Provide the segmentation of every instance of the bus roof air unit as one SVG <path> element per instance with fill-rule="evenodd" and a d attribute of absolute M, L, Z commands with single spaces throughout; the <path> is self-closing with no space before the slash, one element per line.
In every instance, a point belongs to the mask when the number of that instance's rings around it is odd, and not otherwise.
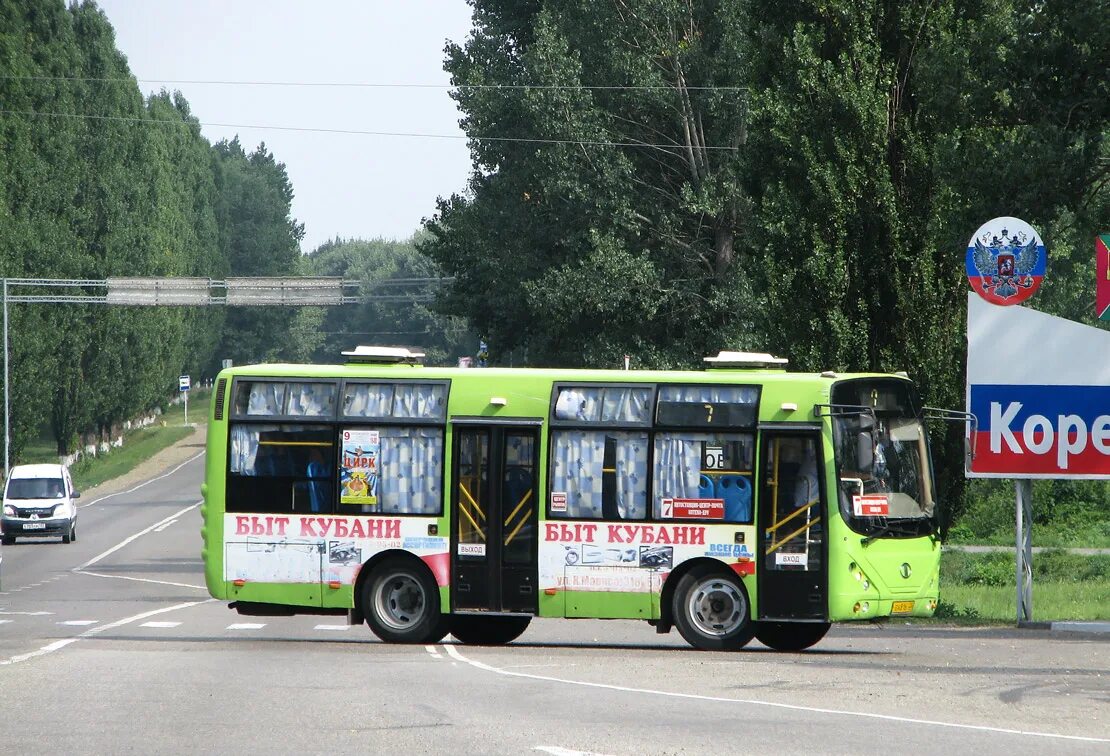
<path fill-rule="evenodd" d="M 421 365 L 425 356 L 424 352 L 410 349 L 406 347 L 384 346 L 373 346 L 361 345 L 350 351 L 342 351 L 342 355 L 348 358 L 348 364 L 402 364 Z"/>
<path fill-rule="evenodd" d="M 743 352 L 735 351 L 721 351 L 715 356 L 704 357 L 704 361 L 709 364 L 707 369 L 776 369 L 785 370 L 788 363 L 787 359 L 774 356 L 768 353 Z"/>

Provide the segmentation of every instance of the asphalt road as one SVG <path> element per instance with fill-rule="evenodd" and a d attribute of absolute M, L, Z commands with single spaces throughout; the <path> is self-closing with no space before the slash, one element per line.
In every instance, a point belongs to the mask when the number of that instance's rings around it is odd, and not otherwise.
<path fill-rule="evenodd" d="M 703 653 L 689 649 L 676 633 L 660 636 L 640 622 L 537 620 L 518 642 L 502 648 L 462 646 L 450 641 L 434 646 L 389 646 L 376 641 L 365 627 L 347 627 L 340 617 L 242 618 L 206 596 L 201 575 L 198 502 L 202 465 L 199 458 L 125 493 L 81 502 L 78 542 L 30 541 L 4 548 L 0 617 L 0 750 L 9 753 L 312 753 L 657 754 L 782 753 L 1069 754 L 1110 753 L 1110 642 L 1097 637 L 1000 628 L 970 629 L 897 625 L 836 627 L 816 649 L 800 654 L 776 654 L 756 644 L 740 653 Z"/>

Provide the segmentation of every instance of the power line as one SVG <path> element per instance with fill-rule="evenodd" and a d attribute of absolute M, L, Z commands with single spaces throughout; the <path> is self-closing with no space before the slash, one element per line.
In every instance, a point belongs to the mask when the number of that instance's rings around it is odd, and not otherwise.
<path fill-rule="evenodd" d="M 532 90 L 589 90 L 612 91 L 670 91 L 678 88 L 665 85 L 569 85 L 521 84 L 517 85 L 497 84 L 432 84 L 410 83 L 336 82 L 257 81 L 249 80 L 152 79 L 148 78 L 40 76 L 0 75 L 1 80 L 96 82 L 135 82 L 186 85 L 345 88 L 391 89 Z M 727 92 L 746 91 L 748 87 L 713 86 L 684 86 L 685 91 L 718 91 Z"/>
<path fill-rule="evenodd" d="M 436 139 L 491 141 L 513 143 L 528 143 L 558 145 L 651 148 L 666 150 L 680 149 L 683 145 L 639 142 L 626 142 L 591 140 L 549 139 L 510 137 L 433 134 L 406 132 L 393 132 L 347 129 L 205 122 L 195 121 L 201 126 L 237 129 L 250 129 L 293 132 Z M 36 117 L 49 117 L 166 125 L 188 126 L 195 122 L 136 117 L 10 110 L 0 108 L 0 115 L 14 115 Z M 698 150 L 736 152 L 739 148 L 728 146 L 701 146 Z"/>

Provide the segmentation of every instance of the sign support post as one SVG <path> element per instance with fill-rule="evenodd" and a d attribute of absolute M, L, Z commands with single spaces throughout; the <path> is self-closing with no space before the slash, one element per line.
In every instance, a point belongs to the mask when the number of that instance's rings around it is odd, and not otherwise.
<path fill-rule="evenodd" d="M 1032 575 L 1032 484 L 1030 479 L 1020 479 L 1015 481 L 1016 497 L 1015 515 L 1016 551 L 1016 618 L 1018 626 L 1033 621 Z"/>

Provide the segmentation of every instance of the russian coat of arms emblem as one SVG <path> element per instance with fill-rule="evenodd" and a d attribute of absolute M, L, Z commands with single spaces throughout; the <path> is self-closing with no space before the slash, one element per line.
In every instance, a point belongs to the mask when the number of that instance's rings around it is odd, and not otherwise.
<path fill-rule="evenodd" d="M 1025 222 L 1013 217 L 1001 217 L 988 222 L 979 228 L 969 242 L 966 261 L 966 272 L 972 288 L 986 300 L 999 305 L 1017 304 L 1031 297 L 1039 287 L 1045 274 L 1047 255 L 1043 242 L 1035 230 Z"/>

